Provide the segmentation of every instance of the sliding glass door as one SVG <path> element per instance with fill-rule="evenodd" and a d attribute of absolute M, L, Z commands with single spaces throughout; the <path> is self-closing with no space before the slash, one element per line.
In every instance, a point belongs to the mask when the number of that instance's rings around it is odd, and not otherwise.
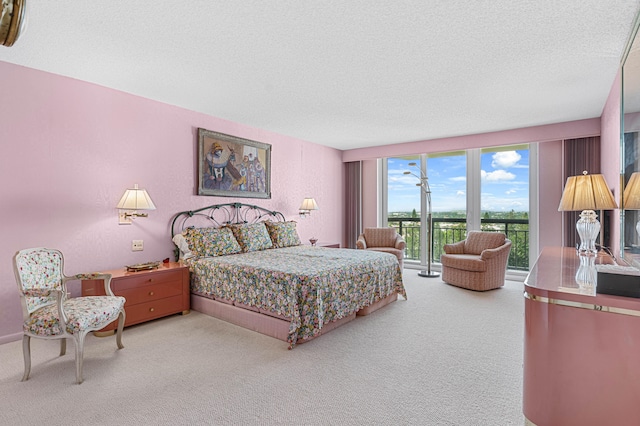
<path fill-rule="evenodd" d="M 431 195 L 432 223 L 432 261 L 438 262 L 444 245 L 464 239 L 468 229 L 505 232 L 513 243 L 509 269 L 528 270 L 530 237 L 529 232 L 529 170 L 529 144 L 504 147 L 480 149 L 403 157 L 387 158 L 383 166 L 383 190 L 381 207 L 384 211 L 380 216 L 386 219 L 386 226 L 394 226 L 407 241 L 406 263 L 426 265 L 427 223 L 427 195 L 420 188 L 420 177 L 427 176 Z"/>

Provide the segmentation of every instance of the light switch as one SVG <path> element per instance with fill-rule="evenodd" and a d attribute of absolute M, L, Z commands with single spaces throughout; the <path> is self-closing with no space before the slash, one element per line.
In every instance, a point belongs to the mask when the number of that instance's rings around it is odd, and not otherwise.
<path fill-rule="evenodd" d="M 143 240 L 133 240 L 132 243 L 132 251 L 143 251 Z"/>

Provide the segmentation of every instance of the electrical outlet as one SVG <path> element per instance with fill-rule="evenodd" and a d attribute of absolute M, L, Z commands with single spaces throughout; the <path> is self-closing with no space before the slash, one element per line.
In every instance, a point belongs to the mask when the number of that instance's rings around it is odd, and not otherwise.
<path fill-rule="evenodd" d="M 143 251 L 143 240 L 133 240 L 132 243 L 132 251 Z"/>

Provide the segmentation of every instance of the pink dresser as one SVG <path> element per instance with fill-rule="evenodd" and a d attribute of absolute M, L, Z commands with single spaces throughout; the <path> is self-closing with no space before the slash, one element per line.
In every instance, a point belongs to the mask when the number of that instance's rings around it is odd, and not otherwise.
<path fill-rule="evenodd" d="M 576 273 L 580 280 L 584 272 L 574 248 L 553 247 L 544 249 L 525 281 L 524 385 L 523 392 L 523 411 L 527 423 L 539 426 L 600 425 L 640 425 L 640 299 L 596 294 L 594 288 L 580 288 L 576 280 Z M 596 264 L 613 263 L 610 257 L 602 255 L 595 259 Z"/>

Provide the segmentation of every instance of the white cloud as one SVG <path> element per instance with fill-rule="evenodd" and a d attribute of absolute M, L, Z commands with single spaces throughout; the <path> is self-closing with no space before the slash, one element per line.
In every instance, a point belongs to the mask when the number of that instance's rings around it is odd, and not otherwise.
<path fill-rule="evenodd" d="M 456 196 L 464 196 L 465 194 L 465 192 L 460 190 L 459 189 L 456 193 Z"/>
<path fill-rule="evenodd" d="M 466 182 L 466 176 L 459 176 L 457 177 L 453 177 L 449 178 L 450 181 L 457 182 Z"/>
<path fill-rule="evenodd" d="M 493 161 L 492 162 L 492 167 L 497 168 L 505 168 L 514 167 L 518 162 L 521 158 L 521 155 L 515 151 L 505 151 L 503 152 L 496 152 L 492 157 Z"/>
<path fill-rule="evenodd" d="M 481 176 L 482 180 L 489 182 L 505 182 L 514 180 L 517 177 L 512 173 L 508 172 L 504 170 L 498 170 L 491 172 L 487 172 L 481 169 Z"/>

